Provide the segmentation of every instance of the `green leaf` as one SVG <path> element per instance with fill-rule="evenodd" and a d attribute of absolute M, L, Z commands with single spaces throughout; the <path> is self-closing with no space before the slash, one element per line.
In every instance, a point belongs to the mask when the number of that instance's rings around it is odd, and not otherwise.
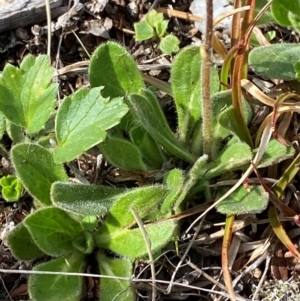
<path fill-rule="evenodd" d="M 151 38 L 155 35 L 153 27 L 152 27 L 147 23 L 142 21 L 140 22 L 134 23 L 135 36 L 135 40 L 138 41 L 143 41 L 147 40 Z"/>
<path fill-rule="evenodd" d="M 159 45 L 160 50 L 164 53 L 170 55 L 179 51 L 180 40 L 175 36 L 171 34 L 170 34 L 166 36 L 162 38 L 161 37 L 161 41 Z"/>
<path fill-rule="evenodd" d="M 185 176 L 182 188 L 175 201 L 173 210 L 176 214 L 179 213 L 186 207 L 184 202 L 186 198 L 186 197 L 197 181 L 201 172 L 207 164 L 208 158 L 209 157 L 205 154 L 200 157 L 197 160 L 190 169 Z"/>
<path fill-rule="evenodd" d="M 120 198 L 121 194 L 124 190 L 119 188 L 107 186 L 93 185 L 88 185 L 59 182 L 57 182 L 52 185 L 51 190 L 51 199 L 54 204 L 59 207 L 65 210 L 78 214 L 85 216 L 93 215 L 100 216 L 104 216 L 115 201 Z"/>
<path fill-rule="evenodd" d="M 158 13 L 155 9 L 152 10 L 146 14 L 145 19 L 145 20 L 151 27 L 156 28 L 158 25 L 159 24 L 163 22 L 163 15 L 162 13 Z"/>
<path fill-rule="evenodd" d="M 6 122 L 5 117 L 0 110 L 0 138 L 1 140 L 3 136 L 6 129 Z"/>
<path fill-rule="evenodd" d="M 33 241 L 31 236 L 28 230 L 25 226 L 24 223 L 19 223 L 13 230 L 9 232 L 8 237 L 8 245 L 13 256 L 19 260 L 26 261 L 28 261 L 36 258 L 44 254 L 36 245 Z"/>
<path fill-rule="evenodd" d="M 223 110 L 220 110 L 217 116 L 218 120 L 218 124 L 216 126 L 214 130 L 214 133 L 216 140 L 218 146 L 220 142 L 220 138 L 224 138 L 229 134 L 227 133 L 232 133 L 238 136 L 239 132 L 237 126 L 235 122 L 235 118 L 232 105 L 228 107 L 224 106 Z M 246 122 L 249 123 L 252 117 L 252 110 L 250 105 L 242 98 L 243 102 L 243 111 L 245 118 Z M 217 96 L 216 100 L 220 97 L 224 96 L 225 97 L 226 97 L 232 93 L 230 89 L 229 91 L 227 91 L 221 92 L 216 95 Z"/>
<path fill-rule="evenodd" d="M 25 135 L 24 130 L 23 128 L 16 125 L 7 120 L 6 121 L 6 131 L 11 140 L 12 140 L 15 144 L 20 143 L 25 140 Z"/>
<path fill-rule="evenodd" d="M 262 186 L 250 186 L 246 189 L 245 187 L 241 186 L 227 197 L 226 199 L 216 206 L 217 210 L 221 213 L 228 215 L 236 215 L 254 213 L 259 213 L 266 209 L 268 203 L 269 197 L 268 193 L 264 190 Z M 218 199 L 228 191 L 228 187 L 219 189 L 217 194 L 216 199 Z M 250 190 L 250 192 L 247 191 Z"/>
<path fill-rule="evenodd" d="M 177 170 L 173 171 L 167 178 L 168 183 L 168 187 L 171 188 L 171 191 L 164 200 L 162 205 L 160 209 L 160 213 L 161 213 L 163 217 L 167 217 L 175 213 L 175 214 L 180 213 L 184 206 L 184 202 L 185 198 L 191 189 L 196 183 L 200 173 L 203 168 L 207 163 L 208 158 L 207 155 L 203 155 L 197 159 L 197 160 L 186 174 L 182 181 L 182 178 Z M 170 183 L 171 180 L 174 183 Z M 176 181 L 178 185 L 176 186 Z M 172 190 L 172 185 L 174 187 Z M 172 177 L 173 179 L 169 178 Z"/>
<path fill-rule="evenodd" d="M 293 157 L 295 152 L 295 150 L 293 146 L 286 146 L 282 144 L 275 139 L 271 139 L 268 144 L 264 153 L 257 167 L 257 168 L 261 168 L 269 166 L 280 163 L 282 161 Z M 255 150 L 254 155 L 256 152 Z"/>
<path fill-rule="evenodd" d="M 131 229 L 126 229 L 120 230 L 113 233 L 108 232 L 99 230 L 95 235 L 96 244 L 100 247 L 111 250 L 117 253 L 122 255 L 133 259 L 141 257 L 147 255 L 147 250 L 144 239 L 139 228 Z M 151 249 L 153 252 L 157 251 L 165 246 L 173 237 L 174 232 L 176 228 L 176 223 L 172 220 L 166 220 L 168 221 L 157 222 L 159 223 L 145 225 L 145 229 L 148 235 L 151 242 Z"/>
<path fill-rule="evenodd" d="M 54 70 L 51 66 L 49 57 L 45 55 L 39 55 L 36 59 L 29 55 L 25 57 L 24 61 L 21 65 L 21 70 L 9 64 L 5 66 L 0 83 L 0 110 L 8 120 L 17 125 L 25 128 L 28 133 L 31 134 L 38 132 L 45 124 L 54 110 L 58 85 L 51 83 Z"/>
<path fill-rule="evenodd" d="M 89 216 L 85 216 L 82 220 L 82 224 L 83 228 L 87 231 L 93 232 L 96 228 L 98 225 L 98 221 L 97 216 L 93 215 L 87 215 Z"/>
<path fill-rule="evenodd" d="M 50 189 L 53 182 L 60 181 L 68 181 L 68 178 L 62 165 L 55 164 L 53 161 L 52 154 L 46 149 L 39 145 L 27 143 L 23 143 L 12 147 L 11 153 L 12 161 L 15 167 L 18 176 L 24 186 L 33 197 L 37 199 L 42 203 L 49 206 L 51 204 L 50 193 Z"/>
<path fill-rule="evenodd" d="M 178 118 L 179 140 L 183 143 L 187 143 L 195 125 L 201 116 L 201 110 L 202 106 L 201 101 L 201 86 L 200 84 L 201 80 L 200 76 L 201 64 L 200 47 L 191 46 L 183 49 L 175 58 L 172 65 L 171 76 L 172 87 Z M 213 66 L 211 69 L 211 93 L 213 94 L 219 90 L 219 80 L 217 71 Z"/>
<path fill-rule="evenodd" d="M 143 161 L 142 155 L 140 151 L 134 144 L 123 138 L 107 137 L 105 141 L 98 146 L 105 157 L 111 164 L 124 170 L 135 171 L 143 171 L 147 170 L 147 167 Z"/>
<path fill-rule="evenodd" d="M 61 272 L 60 275 L 46 275 L 41 274 L 35 275 L 31 275 L 29 279 L 28 285 L 30 297 L 35 301 L 41 301 L 45 300 L 50 301 L 56 301 L 60 300 L 69 301 L 79 301 L 82 294 L 82 278 L 78 276 L 72 276 L 62 274 L 65 273 L 82 273 L 85 265 L 84 258 L 84 254 L 80 253 L 77 251 L 67 256 L 49 261 L 38 265 L 33 268 L 34 271 L 40 271 Z"/>
<path fill-rule="evenodd" d="M 128 97 L 127 102 L 129 106 L 131 111 L 135 117 L 156 142 L 164 147 L 169 152 L 177 157 L 190 163 L 193 163 L 196 159 L 196 157 L 187 151 L 185 147 L 178 142 L 170 128 L 161 109 L 155 96 L 149 90 L 145 90 L 140 92 L 143 94 L 132 94 Z"/>
<path fill-rule="evenodd" d="M 212 133 L 213 137 L 212 142 L 212 157 L 214 161 L 218 157 L 222 143 L 222 141 L 232 133 L 237 133 L 236 126 L 235 121 L 234 123 L 235 118 L 232 119 L 231 115 L 227 116 L 225 113 L 227 109 L 232 115 L 232 110 L 228 108 L 232 108 L 232 93 L 231 89 L 226 91 L 218 92 L 211 97 L 211 101 L 213 113 L 212 120 Z M 243 106 L 245 117 L 247 122 L 251 122 L 250 121 L 252 117 L 252 112 L 251 108 L 243 98 Z"/>
<path fill-rule="evenodd" d="M 162 154 L 162 152 L 154 140 L 142 127 L 135 127 L 130 130 L 130 135 L 131 139 L 133 142 L 138 148 L 142 154 L 146 162 L 147 160 L 147 165 L 152 169 L 160 170 L 161 169 L 164 162 L 164 158 Z"/>
<path fill-rule="evenodd" d="M 252 153 L 250 148 L 247 143 L 242 142 L 238 142 L 227 146 L 226 146 L 216 160 L 208 163 L 205 170 L 204 175 L 201 175 L 207 179 L 211 179 L 226 173 L 234 171 L 245 166 L 245 164 L 250 162 L 252 158 Z"/>
<path fill-rule="evenodd" d="M 294 72 L 295 70 L 297 80 L 300 80 L 300 61 L 299 59 L 296 63 L 295 61 L 294 68 Z"/>
<path fill-rule="evenodd" d="M 298 15 L 294 14 L 294 10 L 293 12 L 288 12 L 288 16 L 289 20 L 291 23 L 293 27 L 296 31 L 300 32 L 300 19 Z"/>
<path fill-rule="evenodd" d="M 73 245 L 76 249 L 85 254 L 90 254 L 94 251 L 95 247 L 95 242 L 92 233 L 88 231 L 84 231 L 82 236 L 80 236 L 73 241 Z"/>
<path fill-rule="evenodd" d="M 264 36 L 268 41 L 272 41 L 276 36 L 276 32 L 274 29 L 273 31 L 269 31 L 264 34 Z M 261 46 L 260 44 L 253 33 L 252 32 L 250 39 L 250 44 L 254 46 L 258 46 L 257 47 Z"/>
<path fill-rule="evenodd" d="M 79 222 L 70 217 L 68 213 L 61 209 L 53 207 L 46 207 L 38 210 L 25 218 L 24 223 L 32 237 L 32 238 L 35 243 L 42 251 L 51 256 L 60 256 L 74 252 L 73 241 L 83 233 L 83 228 Z"/>
<path fill-rule="evenodd" d="M 177 200 L 178 197 L 183 188 L 184 182 L 184 176 L 182 171 L 178 169 L 172 169 L 166 176 L 165 180 L 170 192 L 167 195 L 164 200 L 160 209 L 160 210 L 163 215 L 167 212 L 172 212 L 173 208 L 174 205 Z"/>
<path fill-rule="evenodd" d="M 77 91 L 70 97 L 66 97 L 59 109 L 56 119 L 56 123 L 55 128 L 58 144 L 54 151 L 53 155 L 55 163 L 61 163 L 70 161 L 80 155 L 85 151 L 104 140 L 106 136 L 106 130 L 111 128 L 119 123 L 122 117 L 128 112 L 128 108 L 126 104 L 124 104 L 122 98 L 106 99 L 102 97 L 101 93 L 102 87 L 98 87 L 90 90 L 83 88 Z"/>
<path fill-rule="evenodd" d="M 148 215 L 147 215 L 146 219 L 151 221 L 155 221 L 159 219 L 164 218 L 169 215 L 166 213 L 171 214 L 173 213 L 174 205 L 183 188 L 184 178 L 184 176 L 182 170 L 178 169 L 173 169 L 164 175 L 164 184 L 166 184 L 169 191 L 162 202 L 159 212 L 158 210 L 153 211 Z"/>
<path fill-rule="evenodd" d="M 176 189 L 182 185 L 184 178 L 183 171 L 177 168 L 170 170 L 169 172 L 165 174 L 164 181 L 170 191 Z"/>
<path fill-rule="evenodd" d="M 296 2 L 294 1 L 287 1 L 277 0 L 273 0 L 272 4 L 271 5 L 271 11 L 275 21 L 281 25 L 286 26 L 291 26 L 291 23 L 288 16 L 288 7 L 291 2 Z M 284 5 L 284 2 L 289 2 L 289 3 L 286 3 Z"/>
<path fill-rule="evenodd" d="M 101 301 L 113 301 L 111 300 L 120 301 L 131 301 L 135 300 L 135 293 L 131 285 L 130 280 L 121 280 L 117 278 L 101 278 L 100 283 L 100 289 Z M 133 264 L 132 260 L 125 258 L 109 258 L 102 252 L 97 251 L 97 259 L 99 264 L 99 268 L 102 274 L 105 275 L 115 277 L 126 277 L 131 278 L 132 274 L 132 268 Z"/>
<path fill-rule="evenodd" d="M 300 20 L 298 14 L 298 13 L 300 9 L 300 5 L 299 1 L 278 0 L 274 0 L 271 5 L 271 9 L 273 16 L 277 23 L 278 23 L 283 26 L 293 26 L 299 33 L 300 27 Z"/>
<path fill-rule="evenodd" d="M 104 86 L 102 93 L 104 97 L 109 97 L 113 98 L 117 97 L 124 96 L 130 93 L 137 93 L 144 85 L 142 77 L 133 58 L 129 55 L 125 48 L 118 43 L 110 41 L 110 42 L 101 44 L 96 50 L 92 56 L 89 68 L 90 81 L 91 87 L 95 87 Z"/>
<path fill-rule="evenodd" d="M 164 20 L 156 24 L 156 30 L 158 37 L 162 38 L 165 34 L 168 26 L 169 21 L 168 20 Z M 179 46 L 180 41 L 177 39 L 179 43 L 178 44 Z M 173 51 L 173 52 L 177 52 L 179 49 L 179 47 L 177 51 Z"/>
<path fill-rule="evenodd" d="M 295 78 L 294 64 L 299 60 L 300 44 L 282 43 L 280 44 L 272 44 L 267 46 L 257 47 L 252 50 L 249 55 L 249 63 L 254 70 L 259 74 L 267 78 L 287 80 L 294 80 Z"/>
<path fill-rule="evenodd" d="M 23 187 L 22 188 L 22 184 L 19 180 L 19 179 L 14 176 L 10 175 L 3 177 L 0 180 L 0 184 L 2 187 L 2 194 L 4 199 L 8 202 L 15 202 L 19 200 L 21 196 Z"/>
<path fill-rule="evenodd" d="M 120 196 L 120 197 L 113 205 L 110 209 L 105 222 L 100 231 L 104 233 L 108 231 L 111 233 L 117 231 L 121 228 L 128 228 L 133 226 L 136 222 L 133 214 L 129 209 L 130 205 L 131 206 L 135 207 L 140 217 L 140 218 L 144 218 L 150 211 L 153 208 L 159 204 L 167 193 L 167 189 L 163 186 L 146 186 L 139 188 L 132 189 Z"/>
<path fill-rule="evenodd" d="M 271 12 L 270 6 L 260 17 L 256 25 L 266 25 L 272 23 L 276 23 L 276 22 Z M 260 1 L 256 1 L 256 3 L 254 11 L 254 16 L 257 16 L 259 12 L 260 13 L 262 9 L 268 2 L 268 0 L 258 0 Z"/>

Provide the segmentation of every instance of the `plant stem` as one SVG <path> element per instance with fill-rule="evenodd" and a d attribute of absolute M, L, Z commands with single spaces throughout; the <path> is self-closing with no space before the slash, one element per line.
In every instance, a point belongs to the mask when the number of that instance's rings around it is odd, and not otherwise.
<path fill-rule="evenodd" d="M 200 47 L 200 54 L 203 58 L 202 63 L 202 67 L 200 78 L 202 77 L 202 101 L 203 123 L 203 152 L 208 155 L 209 160 L 211 159 L 212 153 L 212 111 L 210 95 L 210 85 L 211 51 L 212 42 L 213 26 L 213 5 L 212 0 L 206 0 L 206 25 L 205 42 L 204 46 Z"/>

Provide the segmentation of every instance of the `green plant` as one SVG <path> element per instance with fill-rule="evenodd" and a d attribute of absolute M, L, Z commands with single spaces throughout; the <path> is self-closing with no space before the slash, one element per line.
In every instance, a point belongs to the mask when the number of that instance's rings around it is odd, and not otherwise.
<path fill-rule="evenodd" d="M 295 28 L 299 33 L 300 31 L 300 18 L 298 14 L 300 7 L 300 5 L 298 1 L 278 0 L 273 0 L 271 6 L 271 8 L 272 14 L 277 23 L 284 26 L 291 26 Z"/>
<path fill-rule="evenodd" d="M 178 224 L 173 215 L 183 211 L 190 200 L 196 197 L 205 200 L 210 194 L 209 184 L 214 183 L 218 177 L 229 177 L 237 171 L 245 171 L 257 150 L 252 149 L 238 138 L 238 129 L 232 120 L 231 91 L 220 92 L 217 72 L 212 68 L 212 100 L 214 118 L 212 122 L 213 144 L 213 161 L 208 161 L 207 155 L 202 152 L 202 116 L 199 90 L 201 57 L 197 47 L 186 47 L 176 58 L 172 67 L 172 91 L 178 116 L 178 140 L 168 124 L 154 92 L 146 87 L 135 63 L 123 46 L 111 41 L 100 46 L 92 56 L 89 70 L 91 89 L 84 88 L 65 98 L 56 111 L 54 105 L 57 86 L 50 83 L 53 69 L 45 55 L 34 59 L 31 55 L 25 58 L 19 69 L 9 65 L 5 67 L 0 84 L 0 109 L 8 122 L 6 130 L 17 144 L 11 148 L 11 158 L 18 177 L 26 189 L 39 203 L 42 208 L 29 215 L 9 235 L 8 242 L 14 256 L 21 260 L 30 260 L 45 254 L 56 258 L 38 265 L 33 269 L 40 271 L 82 272 L 85 268 L 85 257 L 92 253 L 97 259 L 100 272 L 105 275 L 130 276 L 132 263 L 137 258 L 147 256 L 147 250 L 143 237 L 129 208 L 133 207 L 144 222 L 146 231 L 151 241 L 151 250 L 157 254 L 172 239 Z M 157 179 L 156 184 L 127 190 L 104 186 L 69 184 L 63 164 L 74 159 L 93 146 L 97 146 L 111 163 L 126 170 L 144 172 L 160 169 L 163 179 Z M 29 291 L 33 300 L 79 300 L 82 286 L 80 278 L 62 275 L 31 275 L 29 282 Z M 219 208 L 225 215 L 263 211 L 269 199 L 261 188 L 250 184 L 250 194 L 245 193 L 245 187 L 238 188 L 233 203 L 230 199 Z M 135 291 L 125 288 L 130 286 L 129 280 L 101 279 L 101 291 L 103 300 L 133 300 Z M 293 148 L 284 146 L 275 140 L 271 140 L 261 161 L 263 167 L 292 156 Z M 245 101 L 243 107 L 247 120 L 251 118 L 250 106 Z M 188 170 L 182 170 L 176 167 L 177 162 L 183 161 L 189 164 Z M 5 105 L 6 92 L 11 96 L 12 102 L 8 110 Z M 36 76 L 42 67 L 47 77 Z M 118 258 L 107 256 L 107 251 L 114 252 Z M 38 117 L 40 113 L 43 118 L 43 123 Z M 253 196 L 259 201 L 253 203 Z M 43 99 L 47 103 L 47 107 L 43 105 Z M 221 146 L 225 138 L 228 142 Z"/>
<path fill-rule="evenodd" d="M 4 199 L 8 202 L 14 202 L 19 200 L 21 196 L 22 192 L 23 189 L 22 184 L 19 179 L 12 175 L 8 175 L 0 178 L 0 185 L 2 188 L 2 195 Z"/>
<path fill-rule="evenodd" d="M 136 41 L 143 41 L 154 38 L 160 40 L 159 46 L 160 50 L 164 53 L 170 55 L 179 51 L 179 46 L 180 42 L 178 38 L 171 34 L 165 35 L 168 25 L 169 20 L 164 20 L 162 12 L 161 14 L 152 9 L 151 11 L 147 13 L 144 20 L 134 24 L 135 33 L 135 37 Z"/>
<path fill-rule="evenodd" d="M 132 264 L 135 258 L 144 256 L 148 253 L 141 233 L 136 224 L 134 217 L 128 209 L 131 206 L 137 209 L 139 215 L 142 219 L 158 204 L 167 192 L 166 188 L 158 186 L 152 186 L 135 189 L 125 192 L 121 189 L 99 186 L 71 184 L 61 182 L 57 182 L 52 185 L 51 200 L 56 207 L 51 206 L 40 209 L 30 215 L 10 233 L 8 240 L 12 253 L 21 260 L 27 260 L 35 258 L 43 253 L 56 258 L 50 261 L 35 266 L 34 270 L 41 271 L 83 272 L 85 268 L 85 256 L 92 253 L 97 248 L 96 256 L 98 260 L 100 272 L 105 275 L 118 276 L 130 276 Z M 31 297 L 35 300 L 56 300 L 62 298 L 69 300 L 79 300 L 82 289 L 82 284 L 79 277 L 68 277 L 63 275 L 31 275 L 29 283 L 29 290 Z M 155 223 L 150 223 L 144 226 L 152 243 L 152 250 L 157 251 L 171 239 L 176 226 L 175 220 L 166 220 Z M 128 286 L 127 291 L 119 296 L 116 300 L 133 300 L 134 293 L 130 286 L 129 281 L 119 281 L 115 279 L 108 279 L 101 281 L 100 290 L 110 292 L 102 295 L 101 300 L 110 300 Z M 110 250 L 123 256 L 116 260 L 105 255 L 105 250 Z M 101 222 L 101 216 L 106 216 L 105 223 Z M 60 285 L 48 285 L 55 282 Z M 27 246 L 24 251 L 24 242 Z M 81 201 L 84 200 L 88 205 Z"/>

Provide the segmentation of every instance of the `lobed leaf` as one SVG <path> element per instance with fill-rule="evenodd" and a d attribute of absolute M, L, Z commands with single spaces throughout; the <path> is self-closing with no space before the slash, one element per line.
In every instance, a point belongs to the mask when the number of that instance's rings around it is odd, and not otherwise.
<path fill-rule="evenodd" d="M 103 98 L 101 94 L 102 87 L 97 87 L 90 90 L 83 88 L 78 90 L 70 97 L 66 97 L 59 109 L 57 116 L 56 115 L 55 129 L 58 145 L 54 150 L 53 157 L 55 163 L 69 162 L 90 148 L 103 141 L 106 137 L 106 131 L 119 123 L 122 117 L 128 112 L 128 108 L 126 104 L 124 104 L 122 98 L 118 97 L 113 99 Z"/>
<path fill-rule="evenodd" d="M 155 28 L 164 21 L 163 17 L 163 13 L 158 13 L 156 10 L 152 9 L 147 14 L 146 13 L 145 20 L 151 27 Z"/>
<path fill-rule="evenodd" d="M 142 21 L 140 22 L 134 23 L 135 36 L 135 40 L 138 41 L 143 41 L 147 40 L 151 38 L 155 35 L 153 27 L 152 27 L 147 23 Z"/>
<path fill-rule="evenodd" d="M 25 58 L 19 69 L 9 64 L 5 66 L 0 83 L 0 110 L 9 121 L 21 127 L 24 127 L 29 134 L 37 133 L 41 130 L 54 110 L 58 85 L 51 83 L 54 69 L 50 64 L 49 56 L 41 55 L 35 58 L 31 55 L 25 56 Z"/>
<path fill-rule="evenodd" d="M 0 180 L 0 185 L 2 188 L 2 194 L 4 199 L 8 202 L 15 202 L 19 200 L 21 196 L 23 187 L 19 179 L 12 175 L 6 175 L 8 176 L 1 177 Z"/>
<path fill-rule="evenodd" d="M 164 53 L 170 55 L 179 51 L 180 40 L 175 36 L 171 34 L 168 35 L 164 37 L 162 37 L 159 46 L 160 50 Z"/>

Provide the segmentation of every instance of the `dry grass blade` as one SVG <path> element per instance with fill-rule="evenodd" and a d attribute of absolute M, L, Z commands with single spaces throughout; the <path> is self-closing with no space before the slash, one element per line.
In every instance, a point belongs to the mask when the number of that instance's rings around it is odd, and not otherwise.
<path fill-rule="evenodd" d="M 145 228 L 143 223 L 136 210 L 132 205 L 130 209 L 138 225 L 143 237 L 147 248 L 150 264 L 152 279 L 152 286 L 153 284 L 152 293 L 152 301 L 155 301 L 157 296 L 156 285 L 156 276 L 154 263 L 154 259 L 152 253 L 151 246 L 151 242 Z"/>

